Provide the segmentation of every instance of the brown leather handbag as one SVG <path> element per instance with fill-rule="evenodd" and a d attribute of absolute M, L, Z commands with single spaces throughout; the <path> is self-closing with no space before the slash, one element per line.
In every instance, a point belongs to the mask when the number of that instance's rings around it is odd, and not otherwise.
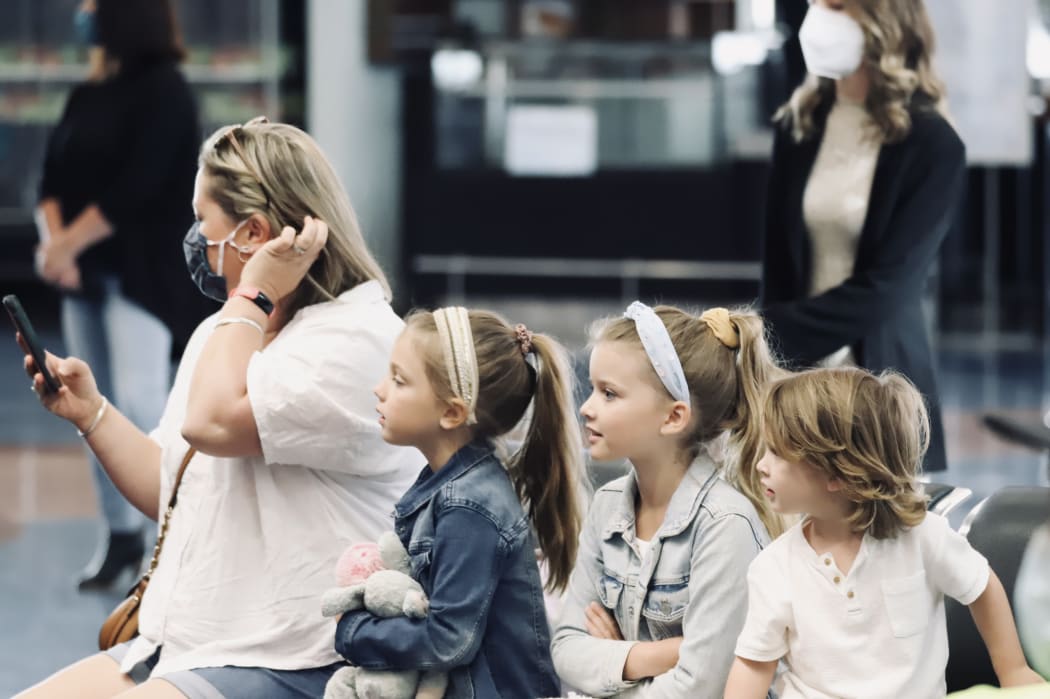
<path fill-rule="evenodd" d="M 151 577 L 155 571 L 173 510 L 176 503 L 178 491 L 182 478 L 196 450 L 191 448 L 187 452 L 177 473 L 167 508 L 165 512 L 148 570 L 130 591 L 128 597 L 118 605 L 102 624 L 98 639 L 99 650 L 105 651 L 114 646 L 129 641 L 138 635 L 138 615 L 142 599 Z"/>

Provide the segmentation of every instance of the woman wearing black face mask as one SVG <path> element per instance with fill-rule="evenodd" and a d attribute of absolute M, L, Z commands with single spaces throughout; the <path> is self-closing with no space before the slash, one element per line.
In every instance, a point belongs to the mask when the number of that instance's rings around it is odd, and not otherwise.
<path fill-rule="evenodd" d="M 199 133 L 195 102 L 177 64 L 183 53 L 168 1 L 83 0 L 72 27 L 89 52 L 91 77 L 73 90 L 48 145 L 37 218 L 41 242 L 36 259 L 39 276 L 63 291 L 62 322 L 67 348 L 94 368 L 99 387 L 138 426 L 148 429 L 157 423 L 170 382 L 170 364 L 209 307 L 193 291 L 177 258 L 179 240 L 190 220 L 189 206 Z M 96 460 L 95 474 L 106 531 L 105 543 L 80 580 L 80 590 L 110 587 L 125 570 L 137 571 L 143 556 L 142 528 L 146 520 L 119 494 Z"/>
<path fill-rule="evenodd" d="M 388 514 L 424 464 L 418 451 L 385 444 L 376 417 L 372 385 L 388 370 L 388 354 L 405 324 L 392 311 L 386 278 L 364 243 L 348 199 L 331 165 L 308 134 L 287 125 L 255 121 L 217 131 L 201 148 L 192 201 L 197 220 L 184 235 L 184 255 L 171 251 L 204 295 L 226 300 L 221 310 L 201 323 L 188 343 L 158 427 L 146 435 L 106 402 L 84 361 L 48 356 L 49 366 L 64 384 L 57 394 L 43 394 L 42 377 L 28 356 L 25 365 L 46 408 L 75 424 L 122 493 L 151 518 L 163 517 L 165 537 L 138 614 L 138 637 L 73 665 L 19 696 L 24 699 L 77 696 L 86 699 L 120 696 L 137 685 L 134 697 L 281 699 L 324 695 L 326 681 L 342 664 L 333 647 L 333 623 L 320 615 L 320 602 L 341 552 L 351 542 L 374 541 L 391 526 Z M 178 497 L 169 517 L 165 512 L 174 491 Z"/>
<path fill-rule="evenodd" d="M 931 471 L 946 469 L 945 445 L 932 356 L 921 305 L 924 287 L 942 242 L 954 220 L 965 188 L 965 151 L 962 143 L 943 114 L 943 89 L 932 68 L 933 34 L 922 0 L 813 0 L 798 36 L 810 76 L 775 116 L 777 124 L 766 214 L 761 301 L 777 350 L 794 366 L 856 364 L 873 371 L 895 369 L 906 375 L 922 392 L 930 409 L 931 434 L 924 469 Z"/>

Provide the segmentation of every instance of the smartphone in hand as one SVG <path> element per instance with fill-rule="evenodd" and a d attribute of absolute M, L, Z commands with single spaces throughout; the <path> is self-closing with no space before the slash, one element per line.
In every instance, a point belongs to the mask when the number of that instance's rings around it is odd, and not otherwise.
<path fill-rule="evenodd" d="M 49 393 L 57 392 L 61 385 L 60 381 L 49 370 L 46 364 L 46 357 L 44 349 L 17 296 L 13 295 L 8 295 L 3 298 L 2 302 L 10 317 L 12 322 L 28 348 L 38 371 L 43 375 L 45 391 Z"/>

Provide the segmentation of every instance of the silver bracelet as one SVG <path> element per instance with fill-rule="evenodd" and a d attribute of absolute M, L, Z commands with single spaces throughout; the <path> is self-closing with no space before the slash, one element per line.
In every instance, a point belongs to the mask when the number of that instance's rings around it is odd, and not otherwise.
<path fill-rule="evenodd" d="M 106 397 L 102 395 L 102 403 L 89 427 L 83 431 L 78 430 L 78 435 L 83 438 L 87 437 L 96 429 L 107 410 L 109 403 Z"/>
<path fill-rule="evenodd" d="M 256 329 L 260 334 L 265 336 L 265 332 L 262 326 L 256 321 L 250 318 L 244 317 L 231 317 L 227 318 L 223 318 L 216 323 L 215 328 L 217 328 L 225 325 L 240 324 L 248 325 Z"/>

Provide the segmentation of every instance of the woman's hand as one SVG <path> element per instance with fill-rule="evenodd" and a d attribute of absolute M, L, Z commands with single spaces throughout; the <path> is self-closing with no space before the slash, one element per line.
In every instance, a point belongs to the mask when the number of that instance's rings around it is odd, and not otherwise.
<path fill-rule="evenodd" d="M 78 289 L 80 285 L 80 277 L 74 249 L 68 243 L 64 235 L 58 234 L 51 236 L 37 247 L 35 258 L 36 271 L 42 279 L 50 283 L 66 289 Z"/>
<path fill-rule="evenodd" d="M 294 291 L 300 284 L 326 244 L 329 228 L 324 222 L 307 215 L 304 219 L 303 229 L 298 234 L 291 226 L 286 226 L 277 237 L 269 241 L 253 254 L 243 269 L 239 285 L 258 287 L 275 303 Z"/>
<path fill-rule="evenodd" d="M 46 409 L 74 424 L 81 432 L 88 428 L 103 403 L 90 367 L 82 360 L 72 357 L 61 359 L 50 353 L 46 353 L 47 369 L 61 381 L 62 385 L 56 393 L 46 393 L 43 375 L 38 370 L 20 335 L 18 340 L 26 354 L 24 361 L 25 370 L 32 380 L 32 388 Z"/>
<path fill-rule="evenodd" d="M 614 618 L 605 607 L 596 602 L 591 602 L 585 610 L 585 621 L 587 632 L 593 637 L 611 640 L 624 640 L 621 632 Z"/>

